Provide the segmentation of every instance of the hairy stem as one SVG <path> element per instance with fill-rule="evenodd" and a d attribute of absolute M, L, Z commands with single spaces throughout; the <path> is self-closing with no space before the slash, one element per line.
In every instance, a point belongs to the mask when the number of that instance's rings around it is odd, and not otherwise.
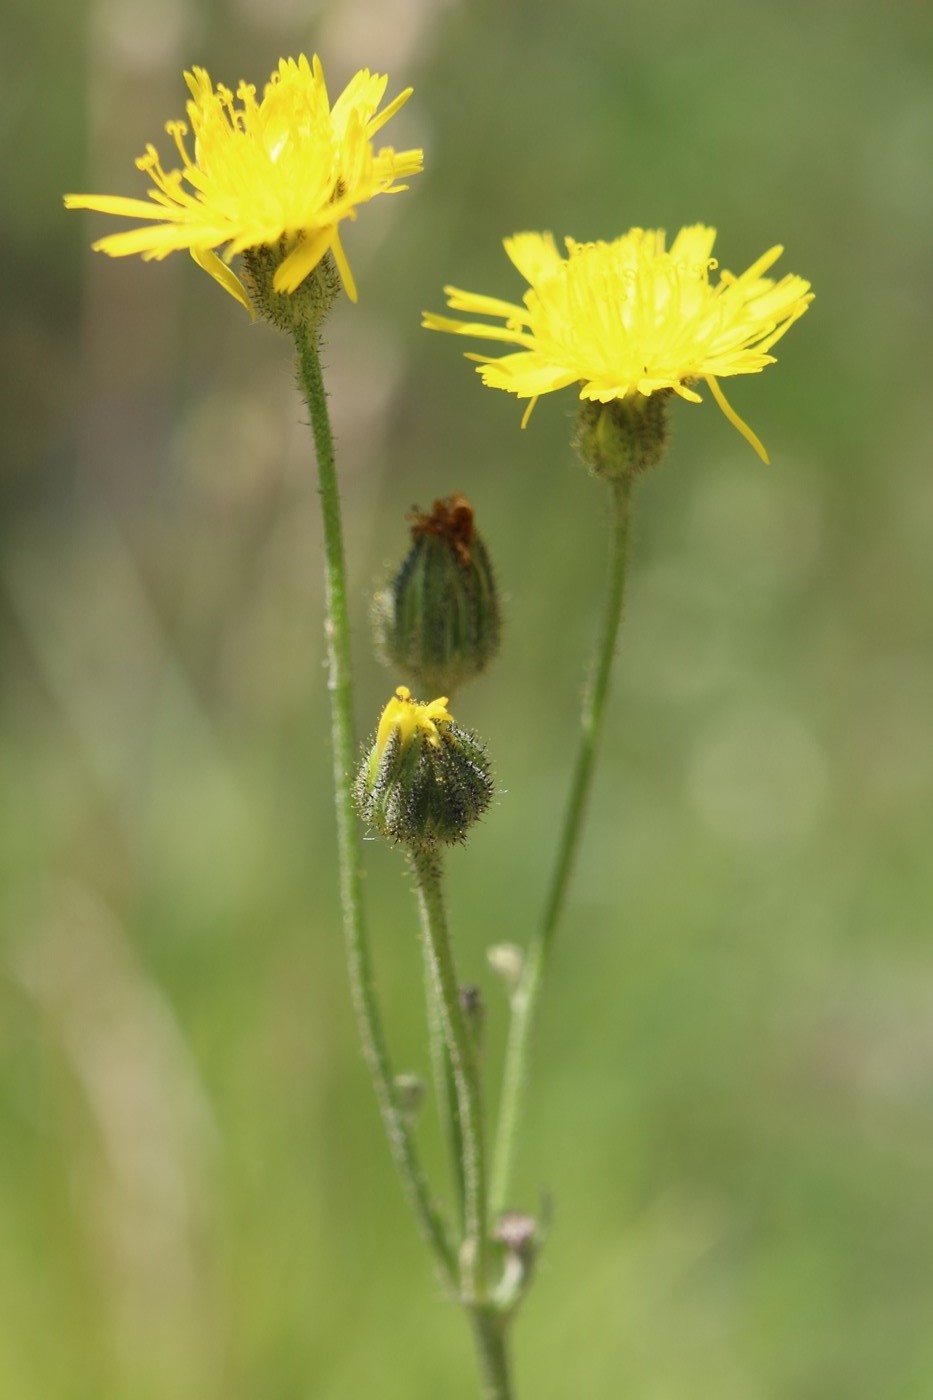
<path fill-rule="evenodd" d="M 509 1358 L 507 1346 L 507 1318 L 491 1308 L 478 1306 L 472 1310 L 471 1319 L 483 1390 L 483 1400 L 513 1400 Z"/>
<path fill-rule="evenodd" d="M 463 1156 L 465 1247 L 463 1259 L 465 1271 L 464 1298 L 467 1303 L 484 1301 L 486 1293 L 488 1246 L 488 1217 L 484 1129 L 478 1068 L 473 1044 L 460 999 L 460 988 L 448 932 L 443 896 L 441 857 L 435 849 L 414 846 L 409 853 L 420 904 L 426 954 L 431 966 L 440 1015 L 455 1082 Z"/>
<path fill-rule="evenodd" d="M 457 1089 L 453 1066 L 445 1035 L 443 1020 L 434 973 L 432 956 L 428 942 L 424 939 L 425 988 L 430 1054 L 438 1112 L 447 1142 L 456 1194 L 457 1210 L 457 1223 L 462 1233 L 465 1228 L 465 1206 L 466 1192 L 464 1172 L 464 1151 Z"/>
<path fill-rule="evenodd" d="M 457 1283 L 456 1259 L 444 1222 L 430 1194 L 407 1122 L 399 1108 L 377 1001 L 363 907 L 361 849 L 352 796 L 352 772 L 356 755 L 353 730 L 350 647 L 346 578 L 339 497 L 333 443 L 316 330 L 294 330 L 300 385 L 309 408 L 317 458 L 324 540 L 326 592 L 326 624 L 340 892 L 351 993 L 365 1059 L 371 1077 L 389 1145 L 422 1232 L 431 1247 L 448 1286 L 454 1289 Z"/>

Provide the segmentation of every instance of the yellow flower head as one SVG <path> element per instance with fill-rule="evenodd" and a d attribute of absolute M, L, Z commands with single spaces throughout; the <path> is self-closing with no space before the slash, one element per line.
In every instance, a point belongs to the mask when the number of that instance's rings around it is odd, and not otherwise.
<path fill-rule="evenodd" d="M 388 79 L 361 69 L 331 107 L 320 60 L 281 59 L 258 101 L 255 87 L 241 82 L 235 94 L 220 84 L 215 90 L 207 72 L 198 66 L 184 76 L 191 96 L 186 106 L 188 121 L 168 121 L 165 129 L 173 139 L 182 168 L 165 170 L 152 144 L 136 164 L 153 181 L 148 200 L 99 195 L 66 195 L 65 206 L 151 221 L 146 226 L 106 236 L 92 246 L 112 256 L 138 255 L 156 261 L 179 249 L 188 249 L 196 262 L 251 311 L 246 290 L 228 265 L 236 254 L 267 245 L 280 250 L 282 258 L 274 275 L 275 292 L 293 293 L 330 250 L 349 296 L 356 301 L 355 285 L 340 241 L 339 224 L 374 196 L 406 189 L 396 181 L 422 170 L 421 150 L 373 149 L 372 138 L 411 96 L 409 87 L 379 112 Z M 212 251 L 226 245 L 222 260 Z"/>
<path fill-rule="evenodd" d="M 385 707 L 380 719 L 374 749 L 374 760 L 378 765 L 393 734 L 399 734 L 401 750 L 405 749 L 418 732 L 435 748 L 440 744 L 440 732 L 437 725 L 453 723 L 453 718 L 446 709 L 447 697 L 440 697 L 429 703 L 418 702 L 411 697 L 410 689 L 400 685 Z"/>
<path fill-rule="evenodd" d="M 539 395 L 579 382 L 581 399 L 607 403 L 632 395 L 671 391 L 692 403 L 702 401 L 691 385 L 704 379 L 720 408 L 766 462 L 768 457 L 758 438 L 727 403 L 718 381 L 721 377 L 758 372 L 775 359 L 767 353 L 813 300 L 807 281 L 788 274 L 779 281 L 763 276 L 784 250 L 774 246 L 738 277 L 722 269 L 714 283 L 709 275 L 719 266 L 711 254 L 717 231 L 699 224 L 681 230 L 667 250 L 664 231 L 635 228 L 612 242 L 578 243 L 568 237 L 564 257 L 550 234 L 522 233 L 504 241 L 507 256 L 530 284 L 521 305 L 447 286 L 445 292 L 451 310 L 500 318 L 503 325 L 425 313 L 423 325 L 430 329 L 505 342 L 520 348 L 500 358 L 474 354 L 484 383 L 531 401 L 521 423 L 524 427 Z"/>

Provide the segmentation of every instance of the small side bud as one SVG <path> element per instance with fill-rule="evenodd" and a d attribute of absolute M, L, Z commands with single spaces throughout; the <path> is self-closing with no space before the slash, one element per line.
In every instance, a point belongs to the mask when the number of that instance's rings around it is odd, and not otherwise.
<path fill-rule="evenodd" d="M 503 943 L 491 946 L 487 950 L 487 960 L 492 971 L 503 981 L 510 997 L 515 994 L 520 982 L 524 965 L 524 952 L 517 944 Z"/>
<path fill-rule="evenodd" d="M 415 1073 L 403 1072 L 394 1076 L 394 1085 L 398 1106 L 403 1115 L 410 1121 L 414 1121 L 420 1110 L 425 1097 L 426 1087 L 422 1078 Z"/>
<path fill-rule="evenodd" d="M 534 1217 L 521 1212 L 507 1211 L 500 1216 L 492 1232 L 492 1237 L 503 1249 L 503 1265 L 501 1278 L 494 1292 L 494 1300 L 499 1309 L 506 1313 L 513 1312 L 521 1301 L 531 1282 L 537 1253 L 538 1237 L 538 1227 Z"/>
<path fill-rule="evenodd" d="M 498 650 L 501 630 L 499 602 L 493 570 L 486 547 L 475 527 L 473 507 L 465 496 L 457 492 L 446 499 L 436 500 L 430 513 L 413 512 L 410 518 L 412 546 L 392 581 L 374 597 L 373 624 L 377 652 L 386 664 L 405 673 L 426 693 L 450 693 L 486 668 Z"/>
<path fill-rule="evenodd" d="M 475 735 L 457 726 L 446 708 L 446 696 L 426 704 L 413 699 L 408 689 L 401 685 L 384 709 L 374 741 L 359 771 L 355 786 L 356 803 L 363 818 L 388 840 L 416 846 L 462 842 L 471 824 L 484 814 L 494 791 L 485 750 Z"/>
<path fill-rule="evenodd" d="M 517 1211 L 506 1211 L 500 1216 L 493 1230 L 493 1238 L 503 1245 L 509 1252 L 517 1254 L 527 1259 L 533 1253 L 537 1234 L 537 1225 L 533 1216 Z"/>
<path fill-rule="evenodd" d="M 623 480 L 650 469 L 661 461 L 666 449 L 668 434 L 667 407 L 670 391 L 659 391 L 646 396 L 636 393 L 604 404 L 587 400 L 579 403 L 573 444 L 580 459 L 592 474 L 610 480 Z"/>

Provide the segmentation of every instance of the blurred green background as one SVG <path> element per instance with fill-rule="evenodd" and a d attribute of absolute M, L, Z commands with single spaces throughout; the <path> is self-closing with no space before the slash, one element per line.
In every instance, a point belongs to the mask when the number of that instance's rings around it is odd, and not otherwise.
<path fill-rule="evenodd" d="M 739 271 L 775 241 L 818 296 L 765 375 L 734 382 L 729 394 L 773 455 L 765 469 L 712 404 L 677 407 L 669 462 L 639 487 L 628 615 L 604 758 L 543 1015 L 515 1205 L 555 1200 L 554 1229 L 516 1336 L 521 1396 L 543 1400 L 928 1400 L 933 1393 L 933 489 L 929 365 L 933 207 L 933 20 L 921 1 L 715 5 L 373 0 L 15 2 L 4 9 L 0 96 L 6 166 L 0 233 L 4 269 L 0 809 L 0 1395 L 15 1400 L 464 1400 L 477 1394 L 466 1328 L 436 1287 L 384 1148 L 351 1017 L 340 944 L 328 773 L 320 547 L 313 457 L 284 339 L 247 319 L 185 256 L 152 265 L 91 255 L 89 241 L 116 223 L 62 211 L 62 191 L 142 192 L 132 160 L 183 107 L 182 69 L 199 61 L 218 79 L 264 81 L 280 54 L 320 51 L 334 93 L 364 64 L 417 91 L 387 139 L 427 150 L 410 195 L 370 207 L 345 239 L 361 295 L 331 318 L 327 358 L 347 517 L 362 731 L 395 685 L 369 656 L 365 621 L 371 587 L 405 548 L 405 511 L 458 488 L 472 497 L 507 595 L 508 642 L 496 670 L 464 694 L 455 712 L 489 740 L 501 795 L 473 841 L 450 858 L 453 921 L 463 973 L 488 987 L 488 1069 L 495 1080 L 505 1009 L 484 968 L 488 941 L 526 938 L 542 900 L 604 560 L 604 499 L 567 450 L 572 393 L 541 402 L 524 434 L 513 399 L 484 390 L 451 341 L 418 330 L 448 281 L 514 298 L 521 290 L 499 240 L 519 228 L 609 238 L 633 225 L 715 224 L 722 264 Z M 412 898 L 397 853 L 367 847 L 378 976 L 398 1067 L 427 1070 Z M 443 1163 L 430 1114 L 423 1146 L 438 1179 Z"/>

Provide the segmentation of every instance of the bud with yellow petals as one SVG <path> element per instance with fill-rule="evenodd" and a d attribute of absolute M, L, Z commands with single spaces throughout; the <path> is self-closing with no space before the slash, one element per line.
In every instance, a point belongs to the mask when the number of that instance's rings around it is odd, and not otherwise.
<path fill-rule="evenodd" d="M 361 766 L 354 789 L 360 815 L 387 840 L 417 847 L 462 842 L 470 825 L 482 815 L 491 800 L 493 789 L 486 752 L 476 736 L 456 725 L 446 707 L 446 696 L 425 704 L 414 699 L 407 687 L 399 686 L 383 711 L 374 741 Z"/>

